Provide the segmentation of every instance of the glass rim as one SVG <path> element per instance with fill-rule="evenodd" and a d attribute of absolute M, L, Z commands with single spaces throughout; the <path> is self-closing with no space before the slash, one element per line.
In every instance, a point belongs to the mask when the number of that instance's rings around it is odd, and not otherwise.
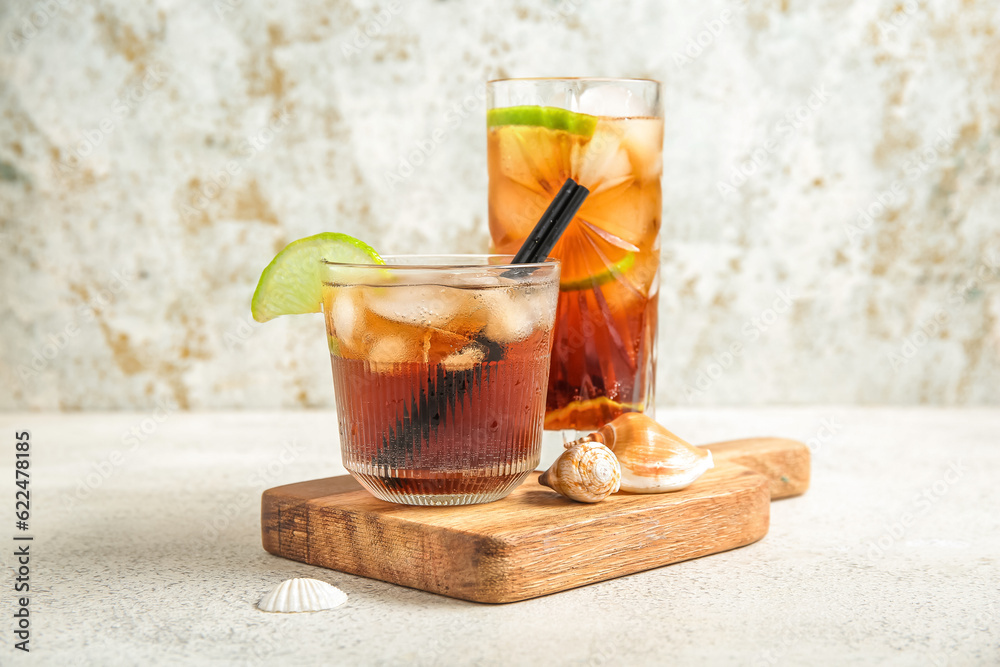
<path fill-rule="evenodd" d="M 650 83 L 661 86 L 662 82 L 656 79 L 637 77 L 504 77 L 486 81 L 487 86 L 499 83 L 512 82 L 547 82 L 568 81 L 591 82 L 619 82 Z"/>
<path fill-rule="evenodd" d="M 335 267 L 401 271 L 437 271 L 448 272 L 458 270 L 481 270 L 485 269 L 505 271 L 518 268 L 523 269 L 527 268 L 536 269 L 548 267 L 559 266 L 561 262 L 558 258 L 550 256 L 541 262 L 513 264 L 508 261 L 496 264 L 471 262 L 472 259 L 506 258 L 513 259 L 514 254 L 473 253 L 455 254 L 414 253 L 410 254 L 391 254 L 381 255 L 382 259 L 387 260 L 398 258 L 413 259 L 432 259 L 453 260 L 448 263 L 430 263 L 426 262 L 410 264 L 392 264 L 387 261 L 385 264 L 332 262 L 325 259 L 319 261 L 325 265 Z"/>

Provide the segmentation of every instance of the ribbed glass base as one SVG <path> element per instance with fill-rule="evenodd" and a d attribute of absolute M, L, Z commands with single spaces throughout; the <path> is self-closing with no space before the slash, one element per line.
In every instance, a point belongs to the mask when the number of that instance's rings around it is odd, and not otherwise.
<path fill-rule="evenodd" d="M 530 466 L 527 470 L 510 475 L 485 475 L 481 477 L 461 476 L 444 476 L 423 479 L 411 477 L 385 477 L 366 474 L 351 470 L 348 471 L 370 492 L 379 499 L 394 503 L 423 506 L 449 506 L 479 504 L 497 501 L 509 495 L 530 473 L 534 466 Z"/>

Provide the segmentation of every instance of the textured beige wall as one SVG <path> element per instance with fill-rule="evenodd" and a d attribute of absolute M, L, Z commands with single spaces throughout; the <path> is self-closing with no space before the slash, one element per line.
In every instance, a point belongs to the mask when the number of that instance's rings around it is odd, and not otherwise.
<path fill-rule="evenodd" d="M 287 241 L 323 230 L 345 231 L 388 251 L 482 251 L 487 243 L 483 80 L 504 75 L 624 75 L 662 79 L 666 95 L 663 246 L 658 392 L 661 403 L 998 403 L 1000 391 L 1000 13 L 993 0 L 958 2 L 597 2 L 259 2 L 230 0 L 115 2 L 0 2 L 0 264 L 0 408 L 194 408 L 332 406 L 332 387 L 320 317 L 285 318 L 261 327 L 248 321 L 248 302 L 261 268 Z"/>

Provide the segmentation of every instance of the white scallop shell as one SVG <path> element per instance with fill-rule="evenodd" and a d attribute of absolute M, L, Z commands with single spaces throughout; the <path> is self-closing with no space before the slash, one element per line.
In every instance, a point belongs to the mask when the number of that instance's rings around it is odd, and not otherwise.
<path fill-rule="evenodd" d="M 261 598 L 258 607 L 261 611 L 286 613 L 303 612 L 312 612 L 336 608 L 347 602 L 347 595 L 339 589 L 325 582 L 308 578 L 292 578 L 277 585 Z"/>

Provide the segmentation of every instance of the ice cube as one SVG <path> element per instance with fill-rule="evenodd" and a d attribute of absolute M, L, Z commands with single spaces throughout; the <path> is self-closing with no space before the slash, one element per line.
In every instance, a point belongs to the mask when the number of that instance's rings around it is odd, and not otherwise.
<path fill-rule="evenodd" d="M 461 290 L 435 285 L 416 285 L 414 286 L 400 286 L 381 289 L 368 300 L 368 308 L 382 318 L 414 325 L 443 327 L 459 310 L 468 298 Z"/>
<path fill-rule="evenodd" d="M 615 118 L 623 118 L 647 116 L 652 116 L 652 110 L 644 100 L 626 87 L 614 85 L 600 85 L 591 87 L 584 91 L 579 100 L 579 112 L 592 115 Z"/>
<path fill-rule="evenodd" d="M 349 288 L 338 290 L 334 298 L 330 315 L 336 335 L 342 340 L 353 340 L 355 329 L 358 318 L 358 309 L 355 305 L 354 299 L 349 293 Z"/>
<path fill-rule="evenodd" d="M 505 290 L 486 290 L 479 295 L 486 305 L 488 312 L 483 333 L 488 339 L 498 343 L 510 343 L 527 337 L 536 326 L 536 315 L 530 304 L 516 292 Z"/>
<path fill-rule="evenodd" d="M 538 289 L 525 293 L 524 297 L 527 301 L 534 318 L 534 328 L 543 329 L 548 329 L 552 327 L 555 318 L 558 296 L 558 292 L 553 290 L 546 290 Z"/>
<path fill-rule="evenodd" d="M 489 287 L 497 287 L 512 284 L 512 280 L 504 277 L 500 274 L 496 274 L 496 270 L 485 266 L 480 270 L 459 272 L 454 275 L 453 280 L 454 284 L 460 285 L 472 288 Z"/>
<path fill-rule="evenodd" d="M 635 172 L 639 179 L 645 181 L 659 178 L 662 168 L 663 121 L 659 119 L 645 118 L 622 121 L 625 131 L 622 140 L 622 145 L 628 153 L 632 162 Z"/>
<path fill-rule="evenodd" d="M 481 326 L 477 327 L 466 318 L 458 317 L 449 324 L 449 330 L 432 327 L 423 330 L 423 335 L 421 342 L 422 351 L 425 362 L 436 363 L 440 360 L 465 348 L 470 342 Z"/>
<path fill-rule="evenodd" d="M 418 361 L 422 360 L 422 351 L 415 341 L 400 335 L 389 335 L 378 338 L 369 350 L 368 360 L 374 372 L 382 372 L 391 371 L 395 364 Z"/>
<path fill-rule="evenodd" d="M 589 141 L 573 154 L 573 173 L 577 175 L 578 182 L 589 189 L 592 196 L 616 187 L 626 187 L 634 179 L 634 175 L 628 152 L 621 146 L 626 133 L 621 125 L 624 121 L 602 121 L 598 122 L 593 135 Z"/>
<path fill-rule="evenodd" d="M 470 345 L 446 357 L 441 361 L 441 365 L 447 370 L 452 371 L 461 371 L 470 369 L 481 362 L 485 359 L 486 353 L 484 349 L 477 345 Z"/>
<path fill-rule="evenodd" d="M 365 349 L 363 338 L 365 334 L 364 318 L 363 289 L 355 287 L 326 287 L 324 291 L 324 309 L 327 320 L 330 348 L 333 353 L 349 358 L 357 358 L 364 355 Z"/>

